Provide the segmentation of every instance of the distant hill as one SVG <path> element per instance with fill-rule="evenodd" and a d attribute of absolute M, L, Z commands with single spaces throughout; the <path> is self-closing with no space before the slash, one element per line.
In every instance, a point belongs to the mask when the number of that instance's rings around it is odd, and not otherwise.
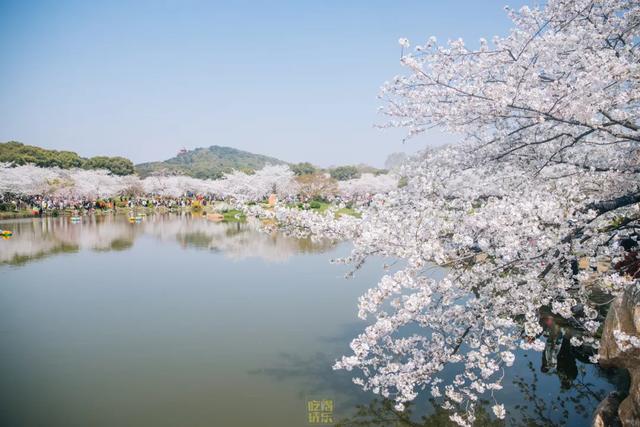
<path fill-rule="evenodd" d="M 29 163 L 41 167 L 58 167 L 64 169 L 74 168 L 95 169 L 106 169 L 117 175 L 128 175 L 134 172 L 133 163 L 128 159 L 121 157 L 116 157 L 98 156 L 90 158 L 86 158 L 80 157 L 77 153 L 70 151 L 62 151 L 45 149 L 37 146 L 27 145 L 14 141 L 10 141 L 5 143 L 0 143 L 0 163 L 11 163 L 17 165 L 23 165 Z"/>
<path fill-rule="evenodd" d="M 229 147 L 213 145 L 207 148 L 197 148 L 193 150 L 182 152 L 175 157 L 161 162 L 155 162 L 143 163 L 135 166 L 137 172 L 140 176 L 144 177 L 158 173 L 167 174 L 182 174 L 198 178 L 219 178 L 224 174 L 234 170 L 253 171 L 260 169 L 268 164 L 286 164 L 286 162 L 275 158 L 248 152 Z"/>
<path fill-rule="evenodd" d="M 386 160 L 384 165 L 386 169 L 390 170 L 397 169 L 401 166 L 404 161 L 408 158 L 407 154 L 403 152 L 396 152 L 389 155 Z"/>

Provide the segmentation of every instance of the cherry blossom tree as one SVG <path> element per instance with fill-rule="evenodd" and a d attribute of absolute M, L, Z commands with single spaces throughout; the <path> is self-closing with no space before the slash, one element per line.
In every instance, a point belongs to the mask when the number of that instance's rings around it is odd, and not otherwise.
<path fill-rule="evenodd" d="M 48 194 L 55 190 L 56 183 L 60 184 L 61 169 L 55 168 L 41 168 L 30 164 L 12 167 L 14 166 L 5 163 L 0 165 L 0 194 L 9 193 L 28 196 Z"/>
<path fill-rule="evenodd" d="M 311 174 L 297 176 L 296 181 L 299 186 L 299 194 L 305 199 L 310 199 L 322 197 L 327 198 L 333 198 L 338 192 L 337 181 L 329 176 L 329 174 L 319 172 Z"/>
<path fill-rule="evenodd" d="M 339 193 L 343 198 L 348 200 L 365 199 L 376 194 L 386 193 L 395 189 L 398 187 L 399 177 L 394 174 L 382 174 L 376 175 L 369 173 L 365 173 L 358 178 L 345 181 L 338 181 L 338 189 Z"/>
<path fill-rule="evenodd" d="M 287 165 L 268 165 L 257 171 L 253 176 L 261 188 L 264 193 L 263 197 L 267 197 L 269 194 L 274 193 L 281 197 L 292 196 L 297 195 L 299 191 L 299 186 L 294 179 L 295 175 L 293 171 Z"/>
<path fill-rule="evenodd" d="M 639 286 L 638 279 L 620 274 L 613 266 L 627 255 L 626 247 L 637 246 L 640 211 L 640 152 L 639 69 L 640 3 L 627 0 L 549 0 L 543 8 L 506 9 L 515 26 L 506 37 L 495 37 L 491 44 L 482 39 L 475 50 L 459 39 L 439 46 L 434 38 L 409 53 L 409 40 L 400 39 L 408 72 L 383 86 L 382 96 L 389 126 L 408 128 L 410 137 L 434 126 L 464 136 L 462 144 L 424 152 L 404 165 L 400 175 L 407 177 L 407 186 L 376 197 L 358 225 L 341 229 L 325 217 L 288 213 L 286 225 L 313 232 L 340 231 L 354 239 L 354 251 L 345 261 L 360 267 L 372 254 L 402 261 L 359 300 L 359 316 L 373 321 L 351 344 L 353 353 L 340 359 L 334 367 L 360 372 L 354 381 L 365 389 L 395 400 L 398 410 L 424 390 L 455 412 L 451 418 L 462 426 L 474 422 L 474 403 L 500 389 L 504 370 L 514 363 L 516 348 L 542 350 L 540 311 L 546 308 L 575 325 L 579 332 L 570 343 L 598 348 L 597 331 L 603 319 L 594 293 L 616 295 L 628 286 Z M 493 410 L 498 419 L 506 417 L 505 407 L 496 400 Z M 450 382 L 443 373 L 444 369 L 458 371 Z M 605 266 L 597 272 L 587 266 L 598 261 Z M 435 278 L 432 272 L 439 269 L 444 278 Z M 587 270 L 577 268 L 586 259 Z"/>
<path fill-rule="evenodd" d="M 170 176 L 154 176 L 145 178 L 142 182 L 142 187 L 145 193 L 149 194 L 175 198 L 184 196 L 189 193 L 200 194 L 209 193 L 207 184 L 208 180 L 203 180 L 182 175 L 172 175 Z"/>
<path fill-rule="evenodd" d="M 298 186 L 294 180 L 294 174 L 287 165 L 268 165 L 252 174 L 247 174 L 241 171 L 235 171 L 229 174 L 225 175 L 223 182 L 223 193 L 227 196 L 243 201 L 259 201 L 264 199 L 274 192 L 282 197 L 297 194 L 298 190 Z"/>
<path fill-rule="evenodd" d="M 112 197 L 122 192 L 126 186 L 125 182 L 122 177 L 114 175 L 106 170 L 94 170 L 73 169 L 61 172 L 66 174 L 67 180 L 73 183 L 69 186 L 57 192 L 58 195 L 65 195 L 73 198 L 94 200 L 99 198 L 108 197 Z"/>
<path fill-rule="evenodd" d="M 138 179 L 134 177 L 125 177 L 116 176 L 105 170 L 64 169 L 56 168 L 42 168 L 30 164 L 19 166 L 4 164 L 0 166 L 0 194 L 9 193 L 28 196 L 44 196 L 61 197 L 71 199 L 80 199 L 84 198 L 93 199 L 101 197 L 110 197 L 117 194 L 124 189 L 127 184 Z"/>

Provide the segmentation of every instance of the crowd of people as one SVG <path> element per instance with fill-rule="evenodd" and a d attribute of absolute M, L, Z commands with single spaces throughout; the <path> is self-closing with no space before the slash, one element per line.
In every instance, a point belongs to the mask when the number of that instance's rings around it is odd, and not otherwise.
<path fill-rule="evenodd" d="M 187 193 L 179 197 L 172 197 L 156 195 L 136 196 L 122 196 L 107 198 L 74 198 L 38 195 L 34 196 L 17 195 L 6 193 L 0 195 L 0 212 L 4 212 L 16 214 L 37 216 L 50 215 L 60 215 L 66 213 L 80 214 L 84 213 L 91 214 L 99 211 L 104 212 L 110 211 L 115 212 L 119 209 L 153 209 L 176 210 L 197 208 L 201 210 L 216 202 L 231 200 L 213 195 L 202 195 Z M 296 206 L 306 209 L 313 208 L 315 200 L 302 196 L 287 195 L 281 198 L 278 203 L 288 206 Z M 321 201 L 336 204 L 346 204 L 350 207 L 351 203 L 340 196 L 329 196 Z M 357 205 L 367 205 L 371 202 L 373 195 L 359 199 Z M 270 203 L 268 198 L 261 202 Z M 255 202 L 247 202 L 251 204 Z"/>
<path fill-rule="evenodd" d="M 55 197 L 43 196 L 26 196 L 6 194 L 0 196 L 0 211 L 38 215 L 60 214 L 69 211 L 76 213 L 93 213 L 97 211 L 115 211 L 119 208 L 149 208 L 153 209 L 158 208 L 172 209 L 191 208 L 196 201 L 198 207 L 205 207 L 214 201 L 213 197 L 188 194 L 181 197 L 132 197 L 126 196 L 101 199 Z"/>

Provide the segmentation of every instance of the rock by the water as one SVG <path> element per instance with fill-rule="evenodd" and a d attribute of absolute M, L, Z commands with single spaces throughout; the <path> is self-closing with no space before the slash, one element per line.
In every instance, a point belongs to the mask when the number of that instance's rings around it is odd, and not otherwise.
<path fill-rule="evenodd" d="M 598 406 L 595 411 L 592 427 L 621 427 L 622 425 L 618 416 L 618 410 L 622 399 L 619 393 L 614 391 L 609 394 Z"/>
<path fill-rule="evenodd" d="M 628 396 L 620 404 L 618 410 L 619 421 L 623 427 L 640 427 L 640 349 L 632 346 L 628 348 L 621 348 L 614 335 L 614 331 L 620 331 L 633 337 L 640 337 L 640 287 L 632 286 L 625 293 L 614 300 L 611 305 L 605 321 L 599 350 L 600 364 L 606 367 L 618 367 L 628 369 L 631 378 Z"/>

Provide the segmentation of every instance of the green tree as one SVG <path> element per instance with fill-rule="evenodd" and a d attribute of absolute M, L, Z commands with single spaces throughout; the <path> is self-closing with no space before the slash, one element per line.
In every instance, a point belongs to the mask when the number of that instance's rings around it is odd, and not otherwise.
<path fill-rule="evenodd" d="M 31 163 L 41 167 L 59 167 L 64 169 L 83 166 L 83 159 L 74 152 L 66 151 L 49 150 L 34 146 L 27 145 L 14 141 L 10 141 L 5 143 L 0 143 L 0 162 L 6 162 L 21 165 Z"/>
<path fill-rule="evenodd" d="M 342 166 L 332 169 L 330 172 L 331 177 L 339 181 L 344 181 L 360 177 L 360 173 L 355 166 Z"/>
<path fill-rule="evenodd" d="M 85 161 L 83 168 L 88 169 L 106 169 L 116 175 L 129 175 L 134 173 L 134 166 L 132 162 L 125 158 L 117 156 L 116 157 L 96 156 Z"/>
<path fill-rule="evenodd" d="M 81 167 L 87 169 L 106 169 L 114 174 L 121 175 L 128 175 L 134 173 L 134 167 L 131 161 L 123 157 L 116 157 L 98 156 L 87 159 L 82 158 L 76 152 L 66 151 L 50 150 L 13 141 L 4 143 L 0 143 L 0 162 L 12 163 L 18 165 L 22 165 L 30 163 L 40 167 L 58 167 L 64 169 L 77 168 Z"/>
<path fill-rule="evenodd" d="M 294 164 L 290 166 L 290 168 L 294 173 L 297 176 L 308 175 L 313 174 L 317 172 L 317 168 L 315 166 L 308 162 L 303 162 L 295 164 Z"/>

